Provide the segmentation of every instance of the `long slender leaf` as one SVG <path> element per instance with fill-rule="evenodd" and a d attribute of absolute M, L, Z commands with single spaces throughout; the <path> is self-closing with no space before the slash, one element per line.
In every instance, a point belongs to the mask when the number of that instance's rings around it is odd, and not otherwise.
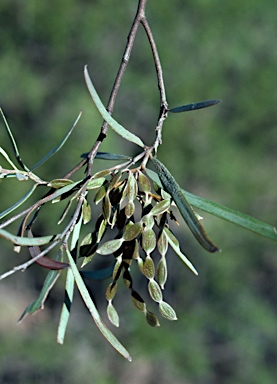
<path fill-rule="evenodd" d="M 19 200 L 12 206 L 6 210 L 0 213 L 0 219 L 1 219 L 13 211 L 25 202 L 33 193 L 38 185 L 39 184 L 34 184 L 32 188 Z"/>
<path fill-rule="evenodd" d="M 136 144 L 141 147 L 145 146 L 141 139 L 126 129 L 121 125 L 109 114 L 104 106 L 101 101 L 93 85 L 88 72 L 87 67 L 88 66 L 85 66 L 84 73 L 86 83 L 90 94 L 98 110 L 103 118 L 115 132 L 127 140 Z"/>
<path fill-rule="evenodd" d="M 57 341 L 59 344 L 63 344 L 66 331 L 69 319 L 71 307 L 73 301 L 74 289 L 74 277 L 71 269 L 68 269 L 67 274 L 65 288 L 65 295 L 64 302 L 62 308 L 57 334 Z"/>
<path fill-rule="evenodd" d="M 176 238 L 170 230 L 166 227 L 164 227 L 163 231 L 169 243 L 175 252 L 180 258 L 188 267 L 195 275 L 198 275 L 198 272 L 190 261 L 181 251 L 178 240 Z"/>
<path fill-rule="evenodd" d="M 32 238 L 16 236 L 3 229 L 0 229 L 0 236 L 11 242 L 15 245 L 24 246 L 39 246 L 47 244 L 55 240 L 60 236 L 58 235 L 54 235 L 38 237 Z"/>
<path fill-rule="evenodd" d="M 18 163 L 22 168 L 23 169 L 28 172 L 29 170 L 29 169 L 23 162 L 19 154 L 19 153 L 16 142 L 13 136 L 7 121 L 5 116 L 1 108 L 0 107 L 0 111 L 7 131 L 13 147 L 14 153 Z"/>
<path fill-rule="evenodd" d="M 249 230 L 264 237 L 277 241 L 277 229 L 271 225 L 245 214 L 224 206 L 211 201 L 202 197 L 197 196 L 183 190 L 189 202 L 194 206 L 213 215 L 237 225 L 241 227 Z"/>
<path fill-rule="evenodd" d="M 195 103 L 188 104 L 170 109 L 168 112 L 175 113 L 177 113 L 189 111 L 196 110 L 212 106 L 217 104 L 222 101 L 218 99 L 213 99 L 215 100 L 208 100 Z"/>
<path fill-rule="evenodd" d="M 93 301 L 92 300 L 84 282 L 72 257 L 69 251 L 67 249 L 67 254 L 70 266 L 71 266 L 72 272 L 74 276 L 76 284 L 85 303 L 89 310 L 95 323 L 100 331 L 110 344 L 124 357 L 131 362 L 132 359 L 129 353 L 111 332 L 103 322 L 98 311 Z"/>
<path fill-rule="evenodd" d="M 80 112 L 77 118 L 72 126 L 65 136 L 62 141 L 58 146 L 53 149 L 46 155 L 34 165 L 31 169 L 31 171 L 32 171 L 37 168 L 41 165 L 56 153 L 60 150 L 67 140 L 76 126 L 82 114 L 82 112 Z"/>
<path fill-rule="evenodd" d="M 95 157 L 95 158 L 99 159 L 108 160 L 129 160 L 132 158 L 129 156 L 119 154 L 115 154 L 106 152 L 102 152 L 98 151 Z M 89 152 L 88 152 L 81 155 L 82 158 L 86 158 L 88 156 Z"/>
<path fill-rule="evenodd" d="M 19 319 L 18 322 L 22 321 L 27 315 L 33 314 L 40 310 L 44 309 L 44 304 L 47 298 L 50 291 L 56 282 L 58 278 L 60 275 L 61 271 L 56 270 L 54 271 L 49 271 L 47 275 L 40 293 L 37 299 L 33 302 L 27 306 L 27 307 Z M 59 262 L 61 261 L 61 255 L 60 252 L 56 258 L 56 261 Z"/>
<path fill-rule="evenodd" d="M 230 222 L 250 231 L 267 238 L 273 240 L 277 241 L 277 231 L 275 227 L 262 221 L 245 214 L 224 206 L 209 200 L 202 197 L 197 196 L 183 189 L 183 191 L 189 203 L 193 206 L 209 213 L 220 218 Z M 157 174 L 150 169 L 146 169 L 148 176 L 158 185 L 162 188 L 162 184 Z"/>

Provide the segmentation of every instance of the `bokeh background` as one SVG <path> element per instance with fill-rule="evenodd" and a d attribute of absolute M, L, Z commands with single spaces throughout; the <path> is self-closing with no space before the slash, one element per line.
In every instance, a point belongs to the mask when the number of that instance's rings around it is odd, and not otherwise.
<path fill-rule="evenodd" d="M 169 322 L 161 319 L 161 327 L 153 329 L 147 325 L 142 314 L 135 309 L 123 284 L 115 303 L 121 318 L 121 327 L 114 332 L 134 357 L 131 364 L 122 359 L 99 334 L 77 293 L 64 346 L 55 343 L 56 332 L 63 295 L 63 277 L 51 293 L 43 311 L 17 325 L 17 320 L 27 305 L 36 298 L 47 272 L 34 265 L 24 273 L 18 273 L 0 283 L 0 383 L 49 383 L 150 384 L 154 383 L 217 384 L 274 384 L 277 376 L 277 269 L 276 244 L 203 212 L 205 228 L 223 252 L 212 256 L 200 248 L 183 224 L 177 232 L 184 251 L 197 267 L 200 277 L 194 277 L 174 254 L 169 254 L 169 277 L 164 297 L 177 311 L 179 321 Z M 248 214 L 276 226 L 277 149 L 277 98 L 276 1 L 166 0 L 148 1 L 147 16 L 155 38 L 163 67 L 167 96 L 170 107 L 206 99 L 219 98 L 224 102 L 210 109 L 171 116 L 166 120 L 159 156 L 186 190 Z M 137 4 L 136 0 L 62 0 L 46 1 L 0 0 L 0 104 L 6 115 L 24 161 L 31 166 L 59 143 L 82 109 L 83 116 L 65 147 L 37 171 L 41 177 L 48 180 L 62 176 L 79 161 L 81 153 L 88 151 L 98 134 L 101 122 L 84 84 L 83 67 L 88 64 L 91 76 L 102 99 L 106 104 L 120 62 Z M 114 115 L 123 125 L 140 135 L 148 144 L 152 143 L 155 124 L 159 110 L 159 98 L 153 62 L 145 33 L 140 27 L 131 58 L 117 101 Z M 10 178 L 1 182 L 0 212 L 18 200 L 30 187 L 28 183 L 20 185 Z M 101 149 L 133 156 L 137 149 L 110 132 Z M 13 253 L 11 245 L 1 240 L 1 273 L 22 262 L 27 255 Z M 105 319 L 105 281 L 102 286 L 95 285 L 94 292 Z M 0 144 L 12 157 L 12 150 L 3 123 L 0 123 Z M 51 214 L 43 225 L 51 230 Z M 153 303 L 149 309 L 157 311 Z"/>

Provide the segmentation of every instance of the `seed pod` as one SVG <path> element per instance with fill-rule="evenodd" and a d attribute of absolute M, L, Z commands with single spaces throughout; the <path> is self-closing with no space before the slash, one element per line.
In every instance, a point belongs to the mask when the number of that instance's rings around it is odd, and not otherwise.
<path fill-rule="evenodd" d="M 151 229 L 145 229 L 142 233 L 142 247 L 147 254 L 149 254 L 155 249 L 156 245 L 156 237 L 155 232 Z"/>
<path fill-rule="evenodd" d="M 126 269 L 123 274 L 123 279 L 124 283 L 127 288 L 132 288 L 132 279 L 130 274 L 128 270 Z"/>
<path fill-rule="evenodd" d="M 107 192 L 109 193 L 116 185 L 119 181 L 122 176 L 122 173 L 120 172 L 113 176 L 108 185 Z"/>
<path fill-rule="evenodd" d="M 160 288 L 157 282 L 153 279 L 151 279 L 148 284 L 148 290 L 152 299 L 157 302 L 161 302 L 162 300 L 162 293 Z"/>
<path fill-rule="evenodd" d="M 147 256 L 143 264 L 143 274 L 149 279 L 153 279 L 155 275 L 155 268 L 154 263 L 150 255 L 147 255 Z"/>
<path fill-rule="evenodd" d="M 159 262 L 157 266 L 157 280 L 162 289 L 164 289 L 164 286 L 166 282 L 167 278 L 167 265 L 165 257 L 162 257 Z"/>
<path fill-rule="evenodd" d="M 162 301 L 160 302 L 159 303 L 159 310 L 163 317 L 169 320 L 177 320 L 177 317 L 175 312 L 173 308 L 167 303 L 163 301 Z"/>
<path fill-rule="evenodd" d="M 150 213 L 153 215 L 157 215 L 161 214 L 169 209 L 169 208 L 171 204 L 170 198 L 165 200 L 161 200 L 160 202 L 156 203 L 156 205 L 152 208 Z"/>
<path fill-rule="evenodd" d="M 150 326 L 155 327 L 159 327 L 160 325 L 159 321 L 156 315 L 151 312 L 147 310 L 145 315 L 146 317 L 147 322 Z"/>
<path fill-rule="evenodd" d="M 133 174 L 130 171 L 128 179 L 126 186 L 126 194 L 129 200 L 129 201 L 133 201 L 136 197 L 138 192 L 137 182 Z"/>
<path fill-rule="evenodd" d="M 102 200 L 106 194 L 106 190 L 105 186 L 102 185 L 96 193 L 94 199 L 95 204 L 97 205 Z"/>
<path fill-rule="evenodd" d="M 140 222 L 136 223 L 135 224 L 130 221 L 125 227 L 124 230 L 123 237 L 125 241 L 130 241 L 136 238 L 140 233 L 142 229 L 142 227 Z"/>
<path fill-rule="evenodd" d="M 159 236 L 157 244 L 159 253 L 163 256 L 165 256 L 167 252 L 168 246 L 168 241 L 166 236 L 164 232 L 165 231 L 162 231 Z"/>
<path fill-rule="evenodd" d="M 111 302 L 109 302 L 107 308 L 107 313 L 109 320 L 114 326 L 119 327 L 119 318 L 118 314 L 116 310 Z"/>
<path fill-rule="evenodd" d="M 152 229 L 154 225 L 155 221 L 154 223 L 154 218 L 152 214 L 148 214 L 143 216 L 142 216 L 141 220 L 142 226 L 143 224 L 146 229 Z"/>
<path fill-rule="evenodd" d="M 106 290 L 106 299 L 109 301 L 113 300 L 114 297 L 116 293 L 117 289 L 117 283 L 115 282 L 111 283 L 110 283 Z"/>
<path fill-rule="evenodd" d="M 92 179 L 100 178 L 101 177 L 105 177 L 111 174 L 111 170 L 103 170 L 98 172 L 92 176 Z"/>
<path fill-rule="evenodd" d="M 102 205 L 102 212 L 105 219 L 109 222 L 112 207 L 109 199 L 109 196 L 106 194 L 103 200 Z"/>
<path fill-rule="evenodd" d="M 140 187 L 143 192 L 147 194 L 147 193 L 151 192 L 151 184 L 147 176 L 145 175 L 140 171 L 138 173 L 138 179 Z"/>
<path fill-rule="evenodd" d="M 85 198 L 82 208 L 83 218 L 83 223 L 86 224 L 91 220 L 91 207 Z"/>
<path fill-rule="evenodd" d="M 133 201 L 130 201 L 126 204 L 125 209 L 125 214 L 128 219 L 129 217 L 130 219 L 131 215 L 132 217 L 135 211 L 135 205 Z"/>
<path fill-rule="evenodd" d="M 145 312 L 146 310 L 146 305 L 142 298 L 141 297 L 136 291 L 132 290 L 131 295 L 131 296 L 133 303 L 140 311 Z"/>
<path fill-rule="evenodd" d="M 122 259 L 120 255 L 117 259 L 117 260 L 114 267 L 112 277 L 114 282 L 118 280 L 120 276 L 122 269 Z"/>
<path fill-rule="evenodd" d="M 116 239 L 105 242 L 102 246 L 97 249 L 97 253 L 101 254 L 102 255 L 108 255 L 113 253 L 117 251 L 121 246 L 123 242 L 123 241 L 122 237 L 121 239 Z"/>
<path fill-rule="evenodd" d="M 87 186 L 87 190 L 91 190 L 99 188 L 103 185 L 106 180 L 104 177 L 100 177 L 98 178 L 92 179 L 88 182 Z"/>

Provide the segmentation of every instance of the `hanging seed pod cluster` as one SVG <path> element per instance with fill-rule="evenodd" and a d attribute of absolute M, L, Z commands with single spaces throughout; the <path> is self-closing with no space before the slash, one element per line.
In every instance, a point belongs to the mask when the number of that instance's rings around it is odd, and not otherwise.
<path fill-rule="evenodd" d="M 175 310 L 163 299 L 163 291 L 167 278 L 167 265 L 166 256 L 169 244 L 193 272 L 197 275 L 197 272 L 191 263 L 181 251 L 177 239 L 170 228 L 170 222 L 175 219 L 171 212 L 172 196 L 154 182 L 150 180 L 146 173 L 140 167 L 133 170 L 127 169 L 115 172 L 105 170 L 95 174 L 89 183 L 87 190 L 96 189 L 94 200 L 95 204 L 102 204 L 102 211 L 96 222 L 94 231 L 86 236 L 80 244 L 79 256 L 84 258 L 82 266 L 86 265 L 91 262 L 96 254 L 105 256 L 114 255 L 115 262 L 110 283 L 106 289 L 107 309 L 108 318 L 113 325 L 119 326 L 119 316 L 113 303 L 117 291 L 119 278 L 123 278 L 124 285 L 129 289 L 132 301 L 137 309 L 143 313 L 148 323 L 152 326 L 159 326 L 158 318 L 148 310 L 141 292 L 137 291 L 133 285 L 132 270 L 137 267 L 141 273 L 148 281 L 148 293 L 150 297 L 158 306 L 160 314 L 168 320 L 177 320 Z M 105 234 L 108 227 L 114 230 L 114 239 L 105 241 Z M 155 251 L 160 255 L 156 266 L 153 257 Z M 87 202 L 82 208 L 90 212 Z"/>

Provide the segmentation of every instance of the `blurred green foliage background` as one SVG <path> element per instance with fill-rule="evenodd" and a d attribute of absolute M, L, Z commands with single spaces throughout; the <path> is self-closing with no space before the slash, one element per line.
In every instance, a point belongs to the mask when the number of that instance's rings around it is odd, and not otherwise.
<path fill-rule="evenodd" d="M 65 346 L 55 344 L 55 334 L 63 298 L 63 283 L 62 278 L 51 294 L 44 311 L 16 326 L 16 321 L 27 305 L 35 299 L 47 272 L 34 265 L 23 274 L 16 274 L 1 283 L 0 296 L 0 383 L 61 383 L 138 384 L 164 383 L 209 384 L 274 384 L 277 376 L 277 269 L 276 244 L 211 216 L 203 214 L 208 233 L 223 250 L 220 254 L 210 255 L 200 248 L 183 224 L 178 231 L 183 250 L 194 263 L 200 274 L 196 279 L 174 254 L 169 254 L 169 280 L 166 286 L 165 299 L 176 309 L 179 321 L 169 322 L 161 319 L 161 328 L 153 329 L 146 324 L 143 316 L 134 308 L 123 285 L 115 304 L 120 315 L 122 326 L 115 332 L 134 358 L 131 364 L 123 360 L 99 334 L 82 303 L 76 296 Z M 148 1 L 147 14 L 161 58 L 169 107 L 207 99 L 220 98 L 224 102 L 210 109 L 169 116 L 164 127 L 163 144 L 159 150 L 159 156 L 186 190 L 251 215 L 276 226 L 277 163 L 276 159 L 277 85 L 277 51 L 275 47 L 276 25 L 276 1 L 166 0 Z M 88 151 L 99 133 L 101 121 L 89 97 L 83 78 L 83 66 L 88 63 L 90 74 L 102 99 L 106 104 L 120 62 L 137 4 L 136 0 L 66 0 L 44 1 L 0 0 L 0 104 L 6 115 L 25 163 L 31 166 L 59 143 L 82 109 L 83 115 L 71 138 L 58 154 L 39 169 L 38 174 L 45 180 L 60 177 L 79 161 L 81 154 Z M 152 144 L 155 125 L 159 110 L 159 98 L 153 61 L 147 39 L 141 26 L 136 40 L 132 56 L 117 99 L 114 116 L 127 128 L 141 136 L 146 143 Z M 11 178 L 1 182 L 0 212 L 10 206 L 31 187 L 28 183 L 20 185 Z M 133 155 L 137 149 L 109 132 L 101 150 Z M 1 273 L 23 261 L 21 256 L 13 253 L 11 245 L 1 240 Z M 12 157 L 12 151 L 4 126 L 0 123 L 0 144 Z M 106 283 L 102 287 L 94 286 L 99 308 L 105 303 L 104 292 Z"/>

